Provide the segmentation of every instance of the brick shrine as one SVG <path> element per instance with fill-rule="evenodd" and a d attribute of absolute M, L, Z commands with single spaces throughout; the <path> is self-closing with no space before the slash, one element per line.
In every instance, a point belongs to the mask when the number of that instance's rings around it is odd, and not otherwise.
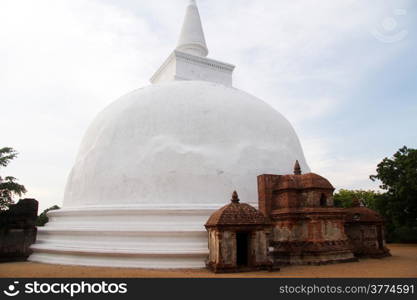
<path fill-rule="evenodd" d="M 275 265 L 300 264 L 320 264 L 355 261 L 350 242 L 345 232 L 344 223 L 345 213 L 343 209 L 334 207 L 333 196 L 334 188 L 328 180 L 314 173 L 303 174 L 297 160 L 293 175 L 262 175 L 258 177 L 259 210 L 272 221 L 273 228 L 270 240 L 271 254 Z"/>
<path fill-rule="evenodd" d="M 209 256 L 206 265 L 209 269 L 217 273 L 224 273 L 265 269 L 269 269 L 272 265 L 268 256 L 268 236 L 271 228 L 271 224 L 263 214 L 248 204 L 240 203 L 237 192 L 233 192 L 232 202 L 213 213 L 205 225 L 209 235 Z"/>
<path fill-rule="evenodd" d="M 359 199 L 354 199 L 352 207 L 345 209 L 346 214 L 345 223 L 345 231 L 350 240 L 353 247 L 353 251 L 356 257 L 364 257 L 379 258 L 391 256 L 389 250 L 386 246 L 384 227 L 384 221 L 381 215 L 380 215 L 375 211 L 364 206 Z"/>

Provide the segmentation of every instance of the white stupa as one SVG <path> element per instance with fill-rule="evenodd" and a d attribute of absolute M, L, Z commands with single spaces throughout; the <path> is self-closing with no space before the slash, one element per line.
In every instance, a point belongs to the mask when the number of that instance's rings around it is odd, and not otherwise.
<path fill-rule="evenodd" d="M 204 224 L 213 211 L 226 204 L 233 190 L 238 190 L 242 201 L 257 205 L 257 176 L 264 173 L 292 174 L 294 162 L 298 159 L 303 170 L 309 172 L 298 137 L 290 124 L 282 115 L 258 98 L 232 87 L 233 65 L 206 58 L 208 51 L 197 7 L 195 1 L 189 2 L 178 46 L 151 79 L 152 85 L 132 92 L 116 101 L 100 113 L 88 130 L 83 140 L 66 188 L 63 209 L 49 213 L 50 221 L 45 228 L 39 228 L 37 242 L 32 247 L 31 261 L 62 264 L 151 268 L 203 268 L 207 254 L 207 236 Z"/>

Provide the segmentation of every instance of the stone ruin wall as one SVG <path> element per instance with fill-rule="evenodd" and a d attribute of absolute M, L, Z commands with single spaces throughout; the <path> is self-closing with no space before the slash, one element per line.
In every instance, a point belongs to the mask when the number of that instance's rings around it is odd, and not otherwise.
<path fill-rule="evenodd" d="M 376 224 L 347 224 L 345 227 L 346 232 L 350 240 L 353 247 L 355 255 L 360 257 L 363 256 L 370 256 L 377 255 L 386 247 L 386 243 L 384 238 L 383 226 Z M 380 234 L 377 233 L 380 231 Z"/>
<path fill-rule="evenodd" d="M 231 272 L 236 271 L 238 266 L 236 265 L 237 257 L 237 253 L 236 228 L 224 229 L 210 229 L 208 234 L 209 238 L 209 250 L 208 265 L 215 266 L 219 270 Z M 242 232 L 249 232 L 248 239 L 248 268 L 258 269 L 261 266 L 270 265 L 270 260 L 268 256 L 268 249 L 269 240 L 267 236 L 268 233 L 263 230 L 255 230 L 250 232 L 248 228 Z"/>
<path fill-rule="evenodd" d="M 225 266 L 232 266 L 232 262 L 236 261 L 236 251 L 234 251 L 236 248 L 236 233 L 234 232 L 229 231 L 225 231 L 220 233 L 222 238 L 220 240 L 220 247 L 221 254 L 223 261 L 220 262 Z"/>
<path fill-rule="evenodd" d="M 251 250 L 251 259 L 256 265 L 265 263 L 269 261 L 269 257 L 267 255 L 269 242 L 268 237 L 265 231 L 257 231 L 253 233 L 252 234 L 250 252 Z"/>
<path fill-rule="evenodd" d="M 16 204 L 10 206 L 9 210 L 0 212 L 0 262 L 24 261 L 31 253 L 30 247 L 36 240 L 37 229 L 35 225 L 38 211 L 38 202 L 33 199 L 25 199 L 20 201 Z"/>

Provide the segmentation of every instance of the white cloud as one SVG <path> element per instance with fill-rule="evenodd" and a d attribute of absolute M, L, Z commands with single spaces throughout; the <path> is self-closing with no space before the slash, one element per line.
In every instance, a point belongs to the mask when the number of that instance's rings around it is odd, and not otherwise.
<path fill-rule="evenodd" d="M 1 138 L 2 144 L 13 146 L 21 153 L 20 158 L 11 164 L 7 171 L 19 178 L 29 191 L 28 196 L 40 199 L 42 208 L 61 202 L 67 174 L 74 160 L 79 143 L 86 128 L 97 112 L 114 99 L 146 82 L 155 65 L 166 53 L 160 51 L 161 43 L 153 33 L 147 21 L 110 6 L 104 5 L 97 1 L 8 1 L 0 3 L 0 38 L 3 44 L 0 59 L 2 84 L 0 88 L 1 106 L 7 108 L 8 113 L 1 116 L 0 124 L 2 129 Z"/>
<path fill-rule="evenodd" d="M 370 159 L 368 156 L 355 156 L 355 157 L 343 155 L 343 151 L 338 147 L 341 143 L 340 138 L 331 137 L 331 138 L 307 138 L 303 140 L 303 144 L 306 155 L 309 159 L 310 167 L 314 173 L 317 173 L 330 180 L 336 189 L 364 189 L 379 190 L 379 183 L 370 181 L 369 176 L 376 173 L 376 167 L 380 160 L 379 158 Z"/>

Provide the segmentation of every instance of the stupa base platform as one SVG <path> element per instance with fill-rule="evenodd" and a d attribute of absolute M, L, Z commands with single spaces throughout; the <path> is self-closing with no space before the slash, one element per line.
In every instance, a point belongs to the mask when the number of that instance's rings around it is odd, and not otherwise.
<path fill-rule="evenodd" d="M 33 254 L 29 257 L 28 261 L 55 264 L 90 266 L 159 269 L 198 268 L 204 268 L 206 259 L 208 255 L 207 240 L 207 233 L 203 225 L 207 219 L 218 207 L 187 205 L 187 208 L 175 206 L 156 207 L 144 206 L 127 207 L 75 208 L 53 211 L 48 214 L 50 221 L 44 228 L 39 228 L 36 244 L 32 245 Z"/>

